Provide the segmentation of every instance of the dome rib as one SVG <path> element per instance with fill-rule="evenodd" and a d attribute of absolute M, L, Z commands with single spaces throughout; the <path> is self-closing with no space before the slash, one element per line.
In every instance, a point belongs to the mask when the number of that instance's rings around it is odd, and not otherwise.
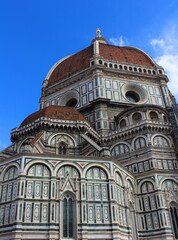
<path fill-rule="evenodd" d="M 46 78 L 48 81 L 48 86 L 50 86 L 56 83 L 61 80 L 66 78 L 72 74 L 76 73 L 90 67 L 90 59 L 94 56 L 93 49 L 93 43 L 92 45 L 75 54 L 69 56 L 57 62 L 51 69 L 48 73 Z M 121 47 L 113 45 L 106 44 L 100 42 L 99 45 L 99 56 L 104 59 L 109 60 L 111 60 L 123 63 L 139 65 L 149 67 L 157 66 L 157 65 L 151 57 L 143 51 L 137 48 L 131 47 Z"/>

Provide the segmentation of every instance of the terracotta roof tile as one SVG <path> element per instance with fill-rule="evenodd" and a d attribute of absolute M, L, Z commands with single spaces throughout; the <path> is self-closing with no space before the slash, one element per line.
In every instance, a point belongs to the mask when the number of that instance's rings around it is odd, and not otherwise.
<path fill-rule="evenodd" d="M 101 43 L 99 45 L 99 52 L 101 57 L 105 59 L 112 60 L 124 63 L 127 63 L 141 65 L 149 67 L 155 66 L 154 65 L 150 58 L 140 50 L 136 48 L 128 47 L 120 47 L 112 45 Z M 83 50 L 69 57 L 60 63 L 53 71 L 49 78 L 48 82 L 48 86 L 49 86 L 57 82 L 62 79 L 66 78 L 70 73 L 72 74 L 82 70 L 89 67 L 90 65 L 90 59 L 92 58 L 93 54 L 93 45 L 92 45 Z"/>
<path fill-rule="evenodd" d="M 70 72 L 72 74 L 86 68 L 90 66 L 90 59 L 93 55 L 93 45 L 92 45 L 87 48 L 71 56 L 65 60 L 60 63 L 54 70 L 51 75 L 49 79 L 48 85 L 51 85 L 59 80 L 60 80 L 67 77 Z"/>
<path fill-rule="evenodd" d="M 29 124 L 42 117 L 45 117 L 54 119 L 69 120 L 82 120 L 87 122 L 90 124 L 83 115 L 74 108 L 70 107 L 58 106 L 49 106 L 45 108 L 38 111 L 34 113 L 33 113 L 26 118 L 25 119 L 21 124 L 20 127 L 22 127 Z"/>
<path fill-rule="evenodd" d="M 105 44 L 101 44 L 101 42 L 99 48 L 100 52 L 100 56 L 101 56 L 106 59 L 114 60 L 115 61 L 129 63 L 134 64 L 147 66 L 152 68 L 153 64 L 149 58 L 144 53 L 139 50 L 135 48 L 127 47 L 121 47 Z"/>

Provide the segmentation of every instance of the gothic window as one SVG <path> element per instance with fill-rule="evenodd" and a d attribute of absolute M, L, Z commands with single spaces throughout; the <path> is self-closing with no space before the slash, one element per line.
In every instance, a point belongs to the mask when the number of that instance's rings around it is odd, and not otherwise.
<path fill-rule="evenodd" d="M 146 142 L 144 138 L 142 137 L 140 137 L 136 139 L 134 143 L 134 145 L 135 149 L 139 149 L 145 147 L 146 146 Z"/>
<path fill-rule="evenodd" d="M 111 152 L 111 155 L 114 156 L 115 156 L 129 152 L 130 152 L 130 151 L 129 147 L 125 144 L 119 144 L 115 146 L 114 146 Z"/>
<path fill-rule="evenodd" d="M 142 117 L 140 113 L 138 112 L 134 113 L 132 116 L 133 124 L 139 123 L 142 119 Z"/>
<path fill-rule="evenodd" d="M 154 136 L 153 143 L 154 146 L 163 147 L 169 147 L 169 143 L 167 139 L 161 136 L 156 136 L 155 138 Z"/>
<path fill-rule="evenodd" d="M 175 202 L 171 202 L 170 207 L 171 218 L 172 222 L 171 220 L 173 226 L 173 230 L 175 237 L 175 239 L 178 239 L 178 204 Z"/>
<path fill-rule="evenodd" d="M 66 155 L 67 153 L 67 145 L 63 142 L 62 141 L 59 145 L 58 152 L 58 154 L 61 154 Z"/>
<path fill-rule="evenodd" d="M 74 206 L 73 201 L 71 195 L 67 193 L 64 198 L 63 203 L 63 237 L 69 239 L 67 238 L 72 238 L 74 235 L 74 229 L 73 225 L 74 221 L 73 222 L 74 214 Z"/>
<path fill-rule="evenodd" d="M 148 181 L 144 182 L 141 186 L 141 193 L 146 193 L 150 192 L 154 190 L 154 186 L 153 183 L 152 183 Z"/>
<path fill-rule="evenodd" d="M 120 128 L 122 128 L 126 127 L 126 120 L 124 119 L 122 119 L 120 123 Z"/>
<path fill-rule="evenodd" d="M 150 117 L 152 121 L 158 121 L 159 120 L 158 115 L 156 112 L 152 111 L 150 113 Z"/>

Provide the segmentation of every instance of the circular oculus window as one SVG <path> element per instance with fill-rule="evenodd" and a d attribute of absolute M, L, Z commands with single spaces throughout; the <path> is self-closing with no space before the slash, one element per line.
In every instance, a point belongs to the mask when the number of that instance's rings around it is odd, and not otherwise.
<path fill-rule="evenodd" d="M 71 90 L 73 91 L 69 91 L 61 97 L 59 104 L 59 106 L 75 107 L 76 107 L 79 101 L 79 93 L 75 90 Z"/>
<path fill-rule="evenodd" d="M 122 87 L 122 93 L 125 99 L 130 102 L 133 103 L 138 104 L 136 103 L 141 104 L 142 104 L 146 102 L 148 98 L 148 95 L 146 91 L 142 86 L 135 84 L 127 83 L 129 84 L 124 84 Z"/>
<path fill-rule="evenodd" d="M 139 102 L 140 98 L 138 94 L 134 92 L 130 91 L 126 92 L 126 95 L 125 95 L 128 100 L 134 103 L 135 103 Z"/>
<path fill-rule="evenodd" d="M 69 100 L 66 104 L 67 107 L 76 107 L 77 103 L 77 99 L 73 98 Z"/>

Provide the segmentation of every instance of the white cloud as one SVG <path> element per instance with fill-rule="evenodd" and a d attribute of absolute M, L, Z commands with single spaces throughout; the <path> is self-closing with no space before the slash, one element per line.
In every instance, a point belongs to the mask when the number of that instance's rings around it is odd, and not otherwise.
<path fill-rule="evenodd" d="M 174 25 L 170 28 L 165 30 L 162 35 L 159 39 L 152 39 L 150 42 L 157 56 L 156 56 L 155 60 L 158 64 L 164 68 L 168 76 L 170 81 L 168 85 L 173 95 L 178 99 L 178 30 Z"/>
<path fill-rule="evenodd" d="M 129 44 L 128 40 L 126 40 L 128 39 L 122 36 L 120 36 L 116 38 L 110 38 L 109 40 L 113 45 L 120 46 L 125 46 Z"/>

